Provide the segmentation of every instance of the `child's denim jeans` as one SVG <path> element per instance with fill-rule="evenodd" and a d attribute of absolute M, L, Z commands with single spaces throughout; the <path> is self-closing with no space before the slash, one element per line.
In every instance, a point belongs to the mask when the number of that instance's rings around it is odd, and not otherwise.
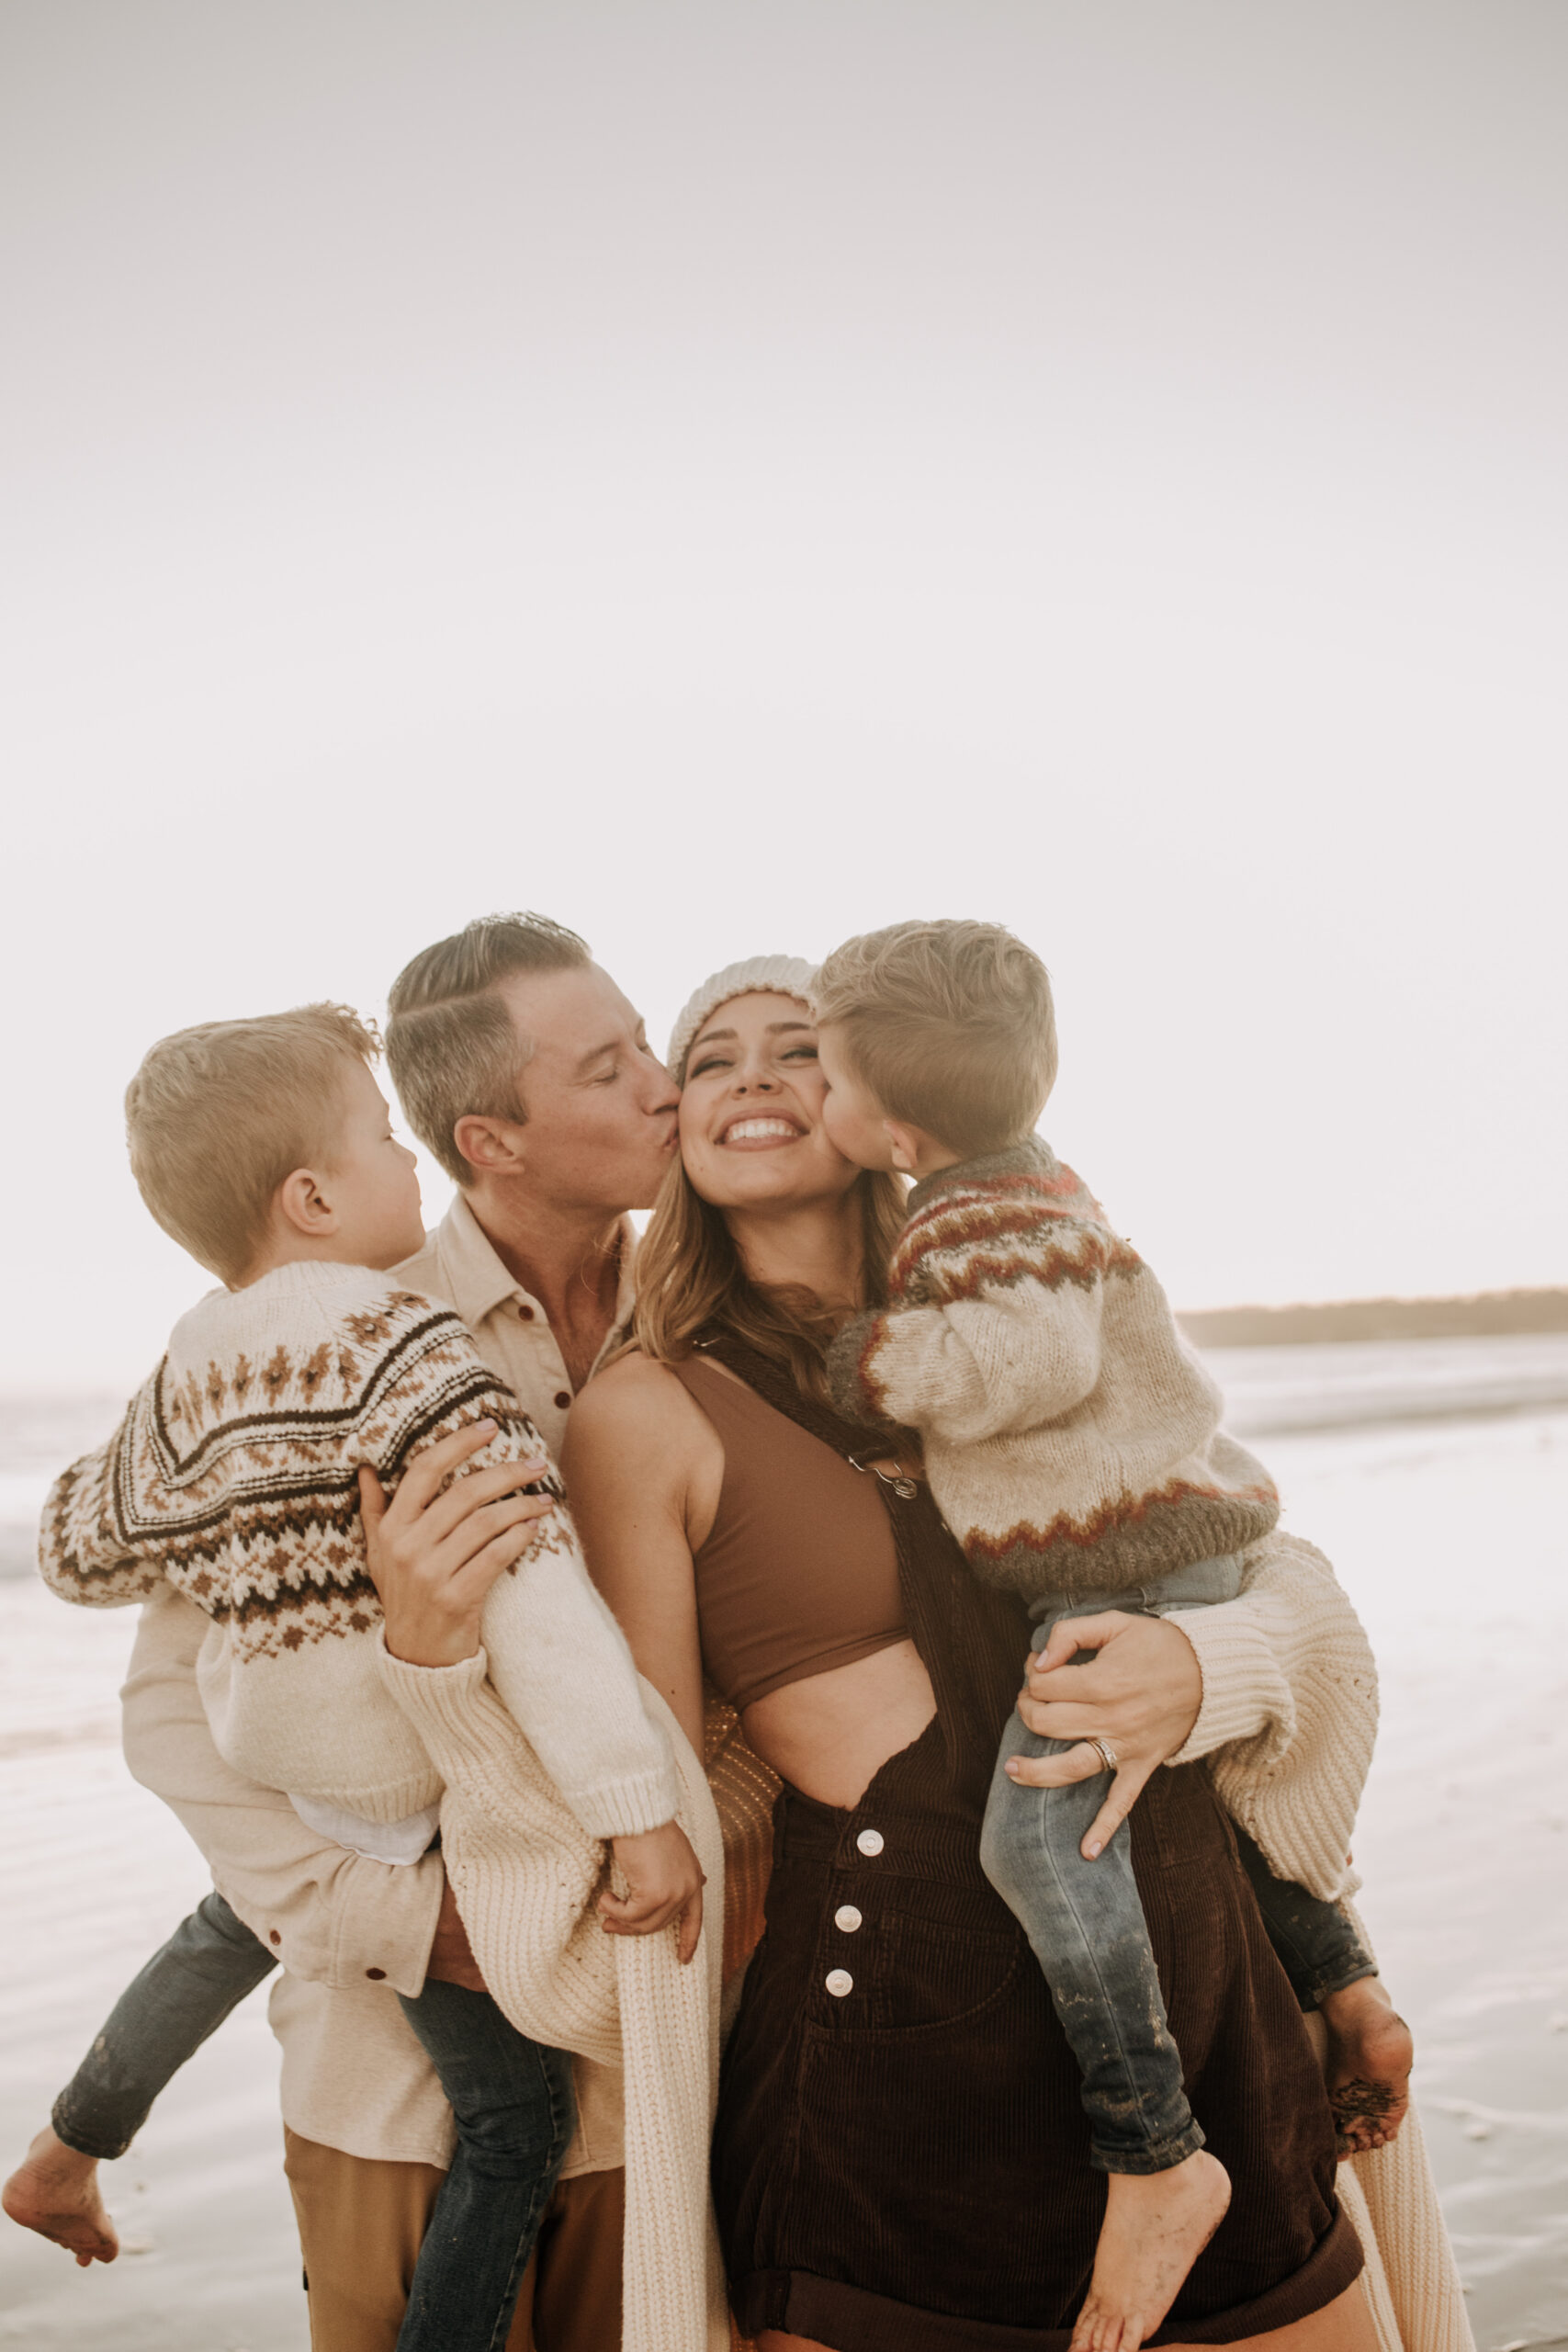
<path fill-rule="evenodd" d="M 457 2123 L 457 2146 L 422 2244 L 396 2352 L 499 2352 L 507 2337 L 523 2275 L 575 2128 L 571 2063 L 566 2052 L 534 2042 L 512 2026 L 491 1995 L 429 1979 L 418 1998 L 400 1996 L 405 2015 L 432 2059 Z"/>
<path fill-rule="evenodd" d="M 1075 1744 L 1029 1733 L 1015 1712 L 1004 1735 L 985 1818 L 980 1856 L 987 1876 L 1026 1929 L 1083 2077 L 1083 2102 L 1090 2120 L 1090 2161 L 1108 2173 L 1149 2174 L 1172 2167 L 1204 2143 L 1183 2091 L 1181 2058 L 1169 2031 L 1123 1823 L 1093 1862 L 1079 1849 L 1107 1794 L 1111 1776 L 1100 1773 L 1065 1788 L 1044 1790 L 1016 1786 L 1004 1770 L 1010 1758 L 1059 1755 Z M 1255 1845 L 1238 1830 L 1238 1844 L 1271 1939 L 1303 2007 L 1375 1969 L 1345 1911 L 1273 1876 Z M 1035 1605 L 1034 1649 L 1043 1651 L 1056 1623 L 1109 1610 L 1159 1616 L 1234 1599 L 1240 1588 L 1240 1559 L 1229 1555 L 1188 1566 L 1156 1583 L 1131 1591 L 1055 1596 Z"/>
<path fill-rule="evenodd" d="M 570 2062 L 564 2052 L 542 2047 L 513 2029 L 489 1995 L 429 1979 L 418 1998 L 402 1998 L 404 2011 L 433 2061 L 457 2122 L 457 2146 L 423 2243 L 397 2352 L 494 2352 L 505 2343 L 523 2273 L 570 2140 L 574 2124 Z M 52 2126 L 65 2144 L 101 2160 L 122 2155 L 172 2076 L 277 1961 L 216 1892 L 186 1919 L 122 1994 L 75 2075 L 54 2104 Z"/>
<path fill-rule="evenodd" d="M 60 2140 L 78 2152 L 102 2161 L 123 2156 L 166 2083 L 250 1991 L 277 1964 L 276 1956 L 246 1928 L 216 1891 L 187 1917 L 123 1992 L 73 2079 L 55 2102 L 51 2121 Z"/>

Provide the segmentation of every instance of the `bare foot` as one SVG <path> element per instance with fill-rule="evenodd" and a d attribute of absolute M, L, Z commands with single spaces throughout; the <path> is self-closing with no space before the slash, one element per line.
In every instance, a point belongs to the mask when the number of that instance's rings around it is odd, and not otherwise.
<path fill-rule="evenodd" d="M 1112 2174 L 1089 2293 L 1071 2338 L 1070 2352 L 1134 2352 L 1158 2327 L 1193 2264 L 1224 2218 L 1231 2198 L 1231 2182 L 1222 2164 L 1201 2150 L 1169 2169 L 1152 2175 Z"/>
<path fill-rule="evenodd" d="M 1409 2104 L 1409 2077 L 1414 2053 L 1411 2031 L 1395 2011 L 1379 1979 L 1368 1976 L 1324 1998 L 1319 2007 L 1329 2037 L 1325 2070 L 1340 2155 L 1366 2153 L 1391 2143 L 1396 2136 Z"/>
<path fill-rule="evenodd" d="M 97 2182 L 97 2161 L 70 2148 L 48 2127 L 33 2140 L 24 2162 L 0 2189 L 0 2205 L 13 2221 L 53 2241 L 73 2254 L 79 2267 L 87 2267 L 95 2260 L 111 2263 L 120 2251 L 118 2235 L 104 2205 Z"/>

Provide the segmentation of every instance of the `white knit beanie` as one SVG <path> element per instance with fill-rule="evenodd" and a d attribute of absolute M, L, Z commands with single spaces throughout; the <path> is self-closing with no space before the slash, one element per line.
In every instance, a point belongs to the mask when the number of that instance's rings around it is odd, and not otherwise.
<path fill-rule="evenodd" d="M 757 956 L 733 964 L 709 977 L 692 995 L 675 1022 L 666 1057 L 667 1066 L 678 1084 L 684 1084 L 686 1057 L 694 1037 L 710 1015 L 723 1004 L 745 994 L 773 991 L 793 997 L 809 1005 L 817 967 L 805 959 L 781 955 Z"/>

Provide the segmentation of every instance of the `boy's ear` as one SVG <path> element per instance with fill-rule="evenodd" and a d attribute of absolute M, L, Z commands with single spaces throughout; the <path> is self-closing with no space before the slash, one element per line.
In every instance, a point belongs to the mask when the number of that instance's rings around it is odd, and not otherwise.
<path fill-rule="evenodd" d="M 306 1168 L 293 1170 L 280 1185 L 275 1197 L 275 1210 L 293 1232 L 310 1239 L 331 1237 L 338 1230 L 338 1216 L 315 1172 Z"/>
<path fill-rule="evenodd" d="M 465 1114 L 455 1123 L 452 1137 L 459 1153 L 475 1170 L 508 1175 L 522 1174 L 525 1164 L 525 1129 L 514 1121 L 479 1114 Z"/>
<path fill-rule="evenodd" d="M 884 1132 L 887 1139 L 894 1169 L 899 1172 L 914 1174 L 919 1172 L 919 1132 L 899 1121 L 886 1119 L 882 1123 Z"/>

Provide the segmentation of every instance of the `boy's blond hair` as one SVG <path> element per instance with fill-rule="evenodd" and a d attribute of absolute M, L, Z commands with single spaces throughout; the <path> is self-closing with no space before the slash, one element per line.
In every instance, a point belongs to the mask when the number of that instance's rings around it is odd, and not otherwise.
<path fill-rule="evenodd" d="M 287 1176 L 300 1167 L 330 1168 L 341 1135 L 345 1105 L 344 1070 L 348 1062 L 373 1063 L 381 1052 L 377 1033 L 346 1006 L 323 1001 L 270 1016 L 205 1023 L 173 1034 L 152 1046 L 126 1091 L 125 1109 L 131 1169 L 143 1200 L 157 1222 L 197 1261 L 231 1285 L 242 1281 L 265 1239 L 272 1201 Z"/>
<path fill-rule="evenodd" d="M 1005 927 L 974 921 L 912 922 L 851 939 L 826 958 L 812 987 L 818 1021 L 840 1028 L 848 1057 L 885 1115 L 911 1125 L 967 1159 L 993 1153 L 1019 1143 L 1032 1132 L 1056 1078 L 1057 1052 L 1054 1007 L 1047 971 L 1038 956 Z"/>

